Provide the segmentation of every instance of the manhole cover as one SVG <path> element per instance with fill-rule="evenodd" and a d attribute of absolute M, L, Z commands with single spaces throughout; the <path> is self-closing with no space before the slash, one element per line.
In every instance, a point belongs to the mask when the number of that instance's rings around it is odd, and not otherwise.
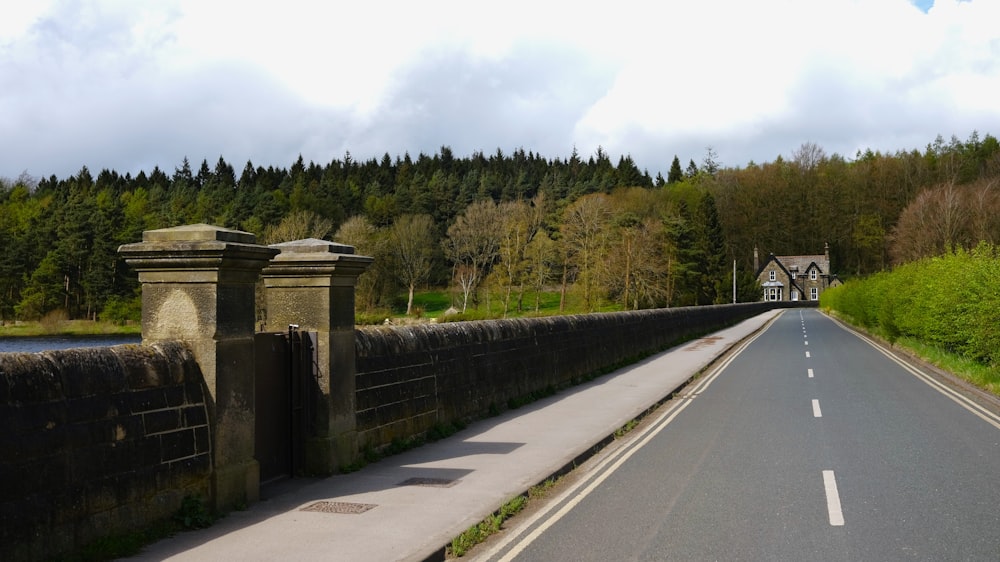
<path fill-rule="evenodd" d="M 415 477 L 406 480 L 398 484 L 400 486 L 421 486 L 446 488 L 457 484 L 458 480 L 441 478 L 419 477 Z"/>
<path fill-rule="evenodd" d="M 307 511 L 340 514 L 358 514 L 363 513 L 377 506 L 369 504 L 343 502 L 323 501 L 319 501 L 300 509 L 300 511 Z"/>

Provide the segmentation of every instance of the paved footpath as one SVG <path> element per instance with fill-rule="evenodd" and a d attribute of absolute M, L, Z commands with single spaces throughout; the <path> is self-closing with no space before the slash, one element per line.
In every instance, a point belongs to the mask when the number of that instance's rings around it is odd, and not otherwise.
<path fill-rule="evenodd" d="M 242 562 L 279 560 L 376 561 L 443 559 L 444 549 L 452 539 L 499 508 L 502 504 L 557 473 L 667 396 L 744 338 L 760 329 L 781 311 L 774 310 L 757 316 L 732 327 L 677 347 L 620 370 L 501 415 L 471 424 L 451 437 L 382 460 L 353 473 L 320 479 L 294 479 L 245 511 L 231 513 L 207 530 L 186 532 L 152 545 L 130 560 L 238 560 Z"/>

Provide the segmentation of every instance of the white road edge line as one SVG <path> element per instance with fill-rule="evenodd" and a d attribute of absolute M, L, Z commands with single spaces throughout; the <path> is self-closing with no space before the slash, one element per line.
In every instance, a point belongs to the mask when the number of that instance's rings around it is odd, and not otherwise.
<path fill-rule="evenodd" d="M 823 470 L 822 472 L 826 497 L 830 526 L 843 526 L 845 523 L 835 476 L 834 471 L 830 470 Z"/>
<path fill-rule="evenodd" d="M 814 417 L 818 418 L 822 418 L 822 413 L 820 408 L 819 399 L 812 399 L 812 408 Z"/>
<path fill-rule="evenodd" d="M 509 545 L 516 542 L 505 555 L 498 559 L 505 562 L 512 560 L 549 528 L 569 512 L 632 456 L 677 417 L 686 407 L 692 403 L 692 399 L 684 399 L 674 408 L 668 408 L 641 434 L 637 435 L 633 443 L 610 455 L 594 466 L 590 475 L 568 488 L 558 497 L 551 500 L 546 508 L 540 510 L 522 524 L 517 532 L 511 533 L 506 540 L 499 541 L 493 548 L 479 555 L 474 555 L 471 560 L 492 560 Z M 752 343 L 767 331 L 784 312 L 784 309 L 776 315 L 758 332 L 733 348 L 729 356 L 695 385 L 692 394 L 701 393 Z M 523 538 L 519 538 L 527 530 L 543 519 L 541 523 Z M 550 515 L 550 511 L 562 505 L 558 511 Z M 589 482 L 588 486 L 578 493 L 577 491 Z"/>

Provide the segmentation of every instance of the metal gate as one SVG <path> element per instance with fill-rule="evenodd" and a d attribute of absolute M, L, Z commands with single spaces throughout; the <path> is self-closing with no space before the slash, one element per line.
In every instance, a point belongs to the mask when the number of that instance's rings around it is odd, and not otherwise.
<path fill-rule="evenodd" d="M 255 456 L 260 466 L 260 482 L 264 484 L 279 479 L 293 476 L 301 469 L 303 441 L 309 428 L 307 422 L 310 418 L 311 392 L 314 386 L 315 348 L 313 334 L 299 331 L 293 324 L 286 333 L 257 333 L 254 338 L 255 360 Z"/>

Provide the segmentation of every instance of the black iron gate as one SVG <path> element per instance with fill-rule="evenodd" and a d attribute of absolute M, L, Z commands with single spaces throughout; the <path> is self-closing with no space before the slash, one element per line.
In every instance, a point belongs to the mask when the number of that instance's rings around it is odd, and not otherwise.
<path fill-rule="evenodd" d="M 283 333 L 255 333 L 255 456 L 260 466 L 260 480 L 262 484 L 295 475 L 301 468 L 303 442 L 309 427 L 311 398 L 310 394 L 314 385 L 314 343 L 310 333 L 298 331 L 297 326 L 290 326 L 288 331 Z"/>

